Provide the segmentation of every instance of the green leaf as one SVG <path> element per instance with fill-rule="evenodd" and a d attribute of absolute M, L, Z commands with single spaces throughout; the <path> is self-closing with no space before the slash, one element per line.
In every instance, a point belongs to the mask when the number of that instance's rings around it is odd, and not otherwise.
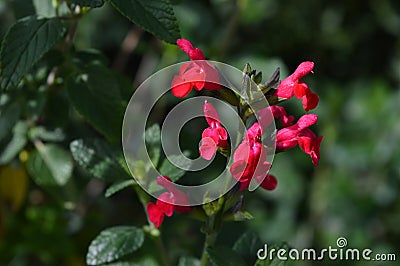
<path fill-rule="evenodd" d="M 279 245 L 277 245 L 277 244 L 270 247 L 268 246 L 267 254 L 259 254 L 262 256 L 266 255 L 267 257 L 264 259 L 258 259 L 254 265 L 257 266 L 283 266 L 286 264 L 287 260 L 282 260 L 278 259 L 276 255 L 278 250 L 281 249 L 282 249 L 286 250 L 285 254 L 286 257 L 290 249 L 290 247 L 287 243 L 283 243 Z M 274 255 L 275 255 L 272 259 L 272 261 L 269 257 L 268 251 L 273 249 L 275 250 Z M 265 249 L 265 247 L 261 247 L 261 248 Z"/>
<path fill-rule="evenodd" d="M 63 35 L 66 29 L 57 18 L 49 19 L 38 19 L 34 17 L 28 17 L 28 18 L 20 20 L 9 29 L 3 41 L 0 53 L 0 63 L 1 67 L 0 80 L 0 85 L 1 89 L 8 89 L 17 85 L 22 78 L 30 69 L 46 52 L 50 50 Z"/>
<path fill-rule="evenodd" d="M 187 171 L 180 168 L 179 168 L 174 165 L 167 159 L 165 159 L 162 163 L 159 170 L 160 174 L 164 176 L 168 176 L 171 180 L 175 182 L 181 178 L 186 172 Z M 183 161 L 184 157 L 181 155 L 170 155 L 172 156 L 168 156 L 174 161 L 178 163 L 187 169 L 191 166 L 191 161 L 187 161 L 187 163 Z"/>
<path fill-rule="evenodd" d="M 161 39 L 174 44 L 179 37 L 180 39 L 180 31 L 171 3 L 167 0 L 111 0 L 111 2 L 116 9 L 134 23 Z"/>
<path fill-rule="evenodd" d="M 161 137 L 160 128 L 158 124 L 155 124 L 147 129 L 146 128 L 145 135 L 145 139 L 147 146 L 148 153 L 151 160 L 156 168 L 159 161 L 161 149 Z"/>
<path fill-rule="evenodd" d="M 78 5 L 84 7 L 89 7 L 96 8 L 100 7 L 104 5 L 104 1 L 102 0 L 71 0 L 71 4 L 73 4 Z"/>
<path fill-rule="evenodd" d="M 249 212 L 245 211 L 239 211 L 234 214 L 234 221 L 245 221 L 254 219 L 254 218 Z"/>
<path fill-rule="evenodd" d="M 179 259 L 179 263 L 178 266 L 200 266 L 200 260 L 196 259 L 198 258 L 188 257 L 182 257 Z"/>
<path fill-rule="evenodd" d="M 155 259 L 150 257 L 147 257 L 134 262 L 132 261 L 120 261 L 107 264 L 103 264 L 102 266 L 159 266 L 159 265 Z"/>
<path fill-rule="evenodd" d="M 21 111 L 20 105 L 18 103 L 14 103 L 4 107 L 4 108 L 0 113 L 0 140 L 2 140 L 11 130 L 16 123 L 19 118 Z"/>
<path fill-rule="evenodd" d="M 253 232 L 246 232 L 236 241 L 233 247 L 233 251 L 234 250 L 244 258 L 248 262 L 255 262 L 257 258 L 257 254 L 256 256 L 258 250 L 263 247 L 263 244 L 257 234 Z"/>
<path fill-rule="evenodd" d="M 69 154 L 63 149 L 59 146 L 54 144 L 41 144 L 37 146 L 37 150 L 31 153 L 27 162 L 27 169 L 30 174 L 38 185 L 47 186 L 52 186 L 57 185 L 61 186 L 66 184 L 70 178 L 72 173 L 73 167 L 73 162 Z"/>
<path fill-rule="evenodd" d="M 89 265 L 100 265 L 106 263 L 112 262 L 121 258 L 135 251 L 141 247 L 144 241 L 144 234 L 143 230 L 136 227 L 130 226 L 118 226 L 103 230 L 90 244 L 86 258 L 86 263 Z"/>
<path fill-rule="evenodd" d="M 121 94 L 118 80 L 114 74 L 106 67 L 100 64 L 96 63 L 83 68 L 81 75 L 76 76 L 72 76 L 68 79 L 66 84 L 69 97 L 77 111 L 92 125 L 112 142 L 116 142 L 120 141 L 122 132 L 122 124 L 125 107 Z"/>
<path fill-rule="evenodd" d="M 79 140 L 76 140 L 70 143 L 70 149 L 73 157 L 78 164 L 94 176 L 101 179 L 112 180 L 131 179 L 123 164 L 125 163 L 122 152 L 120 149 L 104 141 L 97 139 L 83 139 Z"/>
<path fill-rule="evenodd" d="M 28 135 L 31 140 L 39 139 L 52 142 L 62 141 L 65 139 L 65 135 L 61 129 L 60 128 L 56 128 L 56 129 L 51 131 L 41 126 L 36 126 L 38 127 L 32 127 L 29 131 Z"/>
<path fill-rule="evenodd" d="M 245 266 L 246 264 L 242 257 L 239 254 L 232 250 L 228 248 L 224 247 L 215 247 L 213 248 L 209 248 L 207 249 L 207 253 L 210 259 L 214 266 Z"/>
<path fill-rule="evenodd" d="M 105 195 L 106 197 L 110 197 L 111 196 L 117 192 L 123 189 L 134 185 L 137 184 L 135 180 L 131 179 L 132 180 L 127 180 L 120 182 L 116 183 L 111 186 L 106 190 Z"/>
<path fill-rule="evenodd" d="M 13 129 L 13 134 L 11 140 L 7 143 L 5 147 L 1 147 L 2 149 L 0 152 L 0 165 L 9 163 L 25 146 L 27 142 L 27 134 L 28 126 L 26 122 L 21 121 L 17 123 Z"/>

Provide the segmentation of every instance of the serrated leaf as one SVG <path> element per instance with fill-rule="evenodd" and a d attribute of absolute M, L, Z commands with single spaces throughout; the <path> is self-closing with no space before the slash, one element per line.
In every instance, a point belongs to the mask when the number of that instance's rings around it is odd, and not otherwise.
<path fill-rule="evenodd" d="M 103 230 L 90 244 L 86 258 L 86 263 L 89 265 L 100 265 L 106 263 L 112 262 L 121 258 L 135 251 L 141 247 L 144 241 L 144 234 L 143 230 L 132 226 L 118 226 Z"/>
<path fill-rule="evenodd" d="M 175 43 L 178 38 L 180 38 L 180 31 L 171 3 L 167 0 L 111 0 L 111 2 L 116 9 L 134 23 L 138 25 L 147 31 L 153 34 L 157 37 L 170 43 Z"/>
<path fill-rule="evenodd" d="M 94 176 L 98 178 L 109 180 L 131 179 L 130 175 L 126 172 L 124 167 L 121 165 L 124 161 L 122 151 L 116 147 L 104 141 L 97 139 L 82 139 L 71 142 L 70 147 L 71 152 L 74 159 L 83 168 Z"/>
<path fill-rule="evenodd" d="M 267 252 L 266 254 L 262 253 L 261 252 L 260 256 L 267 256 L 264 258 L 259 258 L 254 265 L 257 266 L 285 266 L 287 261 L 288 260 L 281 260 L 276 256 L 278 249 L 282 249 L 286 250 L 285 254 L 288 254 L 290 247 L 287 243 L 283 243 L 279 245 L 276 244 L 271 246 L 272 247 L 267 246 L 267 251 L 265 247 L 265 246 L 260 248 L 265 249 L 263 250 Z M 268 251 L 273 249 L 277 252 L 274 253 L 275 256 L 271 259 L 269 255 Z"/>
<path fill-rule="evenodd" d="M 224 247 L 215 247 L 213 248 L 208 248 L 207 251 L 208 257 L 209 255 L 210 260 L 214 266 L 245 266 L 246 264 L 242 257 L 237 253 L 231 249 Z"/>
<path fill-rule="evenodd" d="M 70 178 L 72 173 L 73 167 L 73 163 L 69 153 L 59 146 L 54 144 L 42 144 L 43 146 L 38 147 L 38 150 L 36 150 L 31 153 L 27 162 L 27 169 L 29 173 L 37 184 L 43 186 L 52 186 L 57 185 L 61 186 L 66 184 Z"/>
<path fill-rule="evenodd" d="M 107 189 L 105 193 L 105 197 L 109 197 L 116 193 L 117 192 L 121 190 L 134 185 L 137 184 L 135 180 L 131 179 L 132 180 L 127 180 L 114 184 Z"/>
<path fill-rule="evenodd" d="M 200 266 L 200 260 L 196 258 L 190 257 L 182 257 L 179 259 L 179 263 L 178 266 Z"/>
<path fill-rule="evenodd" d="M 0 152 L 0 165 L 9 163 L 25 146 L 27 142 L 27 134 L 28 126 L 26 122 L 21 121 L 17 123 L 13 129 L 13 134 L 11 140 L 6 143 L 5 147 L 1 147 L 2 149 Z"/>
<path fill-rule="evenodd" d="M 100 7 L 104 5 L 104 1 L 102 0 L 71 0 L 71 4 L 73 4 L 78 5 L 84 7 L 89 7 L 96 8 Z"/>
<path fill-rule="evenodd" d="M 154 125 L 146 129 L 145 134 L 145 140 L 147 145 L 147 149 L 150 159 L 156 168 L 159 161 L 161 149 L 161 135 L 160 128 L 158 124 L 154 124 Z"/>
<path fill-rule="evenodd" d="M 73 76 L 68 79 L 66 85 L 70 99 L 77 111 L 92 125 L 112 142 L 116 142 L 120 140 L 122 132 L 122 124 L 125 107 L 121 95 L 118 81 L 115 75 L 104 66 L 96 63 L 97 64 L 91 64 L 81 70 L 83 72 L 78 76 Z"/>
<path fill-rule="evenodd" d="M 66 29 L 57 18 L 47 19 L 38 19 L 35 17 L 29 17 L 19 21 L 11 27 L 4 38 L 0 53 L 0 63 L 1 67 L 0 80 L 0 85 L 1 89 L 8 89 L 17 85 L 22 78 L 30 69 L 46 52 L 50 50 L 63 35 Z"/>
<path fill-rule="evenodd" d="M 234 250 L 244 258 L 247 262 L 251 262 L 253 263 L 255 262 L 257 258 L 256 254 L 259 249 L 263 247 L 263 244 L 257 234 L 253 232 L 246 232 L 236 241 L 233 247 L 233 251 Z"/>
<path fill-rule="evenodd" d="M 174 165 L 167 159 L 165 159 L 162 163 L 159 170 L 160 174 L 164 176 L 168 176 L 171 180 L 175 182 L 181 178 L 186 172 L 186 170 L 179 168 Z M 173 161 L 178 163 L 187 169 L 191 166 L 191 161 L 184 161 L 184 157 L 181 155 L 173 155 L 169 156 Z"/>

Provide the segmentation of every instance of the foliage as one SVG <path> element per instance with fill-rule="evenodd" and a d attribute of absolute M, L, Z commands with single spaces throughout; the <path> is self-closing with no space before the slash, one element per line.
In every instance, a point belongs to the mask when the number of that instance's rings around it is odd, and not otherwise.
<path fill-rule="evenodd" d="M 182 35 L 203 49 L 208 58 L 223 60 L 241 69 L 248 62 L 265 73 L 273 73 L 277 66 L 281 66 L 281 76 L 285 76 L 307 58 L 316 62 L 313 80 L 305 78 L 320 95 L 318 133 L 324 137 L 319 168 L 313 169 L 300 153 L 281 153 L 276 156 L 272 173 L 280 176 L 279 185 L 275 192 L 256 191 L 242 203 L 246 209 L 223 218 L 227 221 L 244 221 L 223 223 L 216 245 L 205 250 L 214 265 L 283 265 L 282 261 L 257 261 L 256 252 L 264 243 L 280 245 L 285 240 L 290 246 L 324 248 L 335 243 L 338 236 L 346 236 L 352 247 L 370 248 L 376 252 L 396 253 L 400 242 L 399 222 L 400 158 L 400 130 L 399 126 L 400 16 L 398 1 L 371 1 L 362 5 L 354 0 L 343 3 L 331 3 L 309 0 L 300 5 L 295 1 L 272 1 L 108 0 L 0 0 L 0 36 L 2 40 L 0 61 L 0 265 L 165 265 L 167 260 L 172 265 L 200 265 L 199 257 L 203 248 L 203 235 L 199 231 L 199 220 L 207 219 L 202 209 L 165 220 L 162 233 L 152 225 L 143 226 L 148 220 L 142 208 L 151 198 L 140 190 L 127 168 L 120 143 L 122 119 L 131 95 L 139 83 L 163 66 L 187 60 L 172 44 Z M 146 133 L 146 140 L 153 164 L 175 182 L 187 173 L 175 167 L 162 155 L 159 145 L 161 114 L 166 113 L 176 102 L 175 98 L 166 96 Z M 198 147 L 191 132 L 200 132 L 204 125 L 198 124 L 190 128 L 184 128 L 182 134 L 183 149 L 195 153 Z M 375 265 L 364 261 L 332 261 L 330 265 Z M 193 175 L 193 179 L 215 172 L 221 164 L 217 156 L 214 168 Z M 135 176 L 144 176 L 149 167 L 138 160 Z M 292 113 L 301 114 L 301 105 L 285 105 Z M 209 205 L 209 212 L 219 207 Z"/>

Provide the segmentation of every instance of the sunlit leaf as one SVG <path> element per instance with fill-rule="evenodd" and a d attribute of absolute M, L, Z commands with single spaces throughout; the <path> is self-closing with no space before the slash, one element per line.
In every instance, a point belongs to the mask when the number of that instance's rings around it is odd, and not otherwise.
<path fill-rule="evenodd" d="M 0 153 L 0 165 L 2 164 L 6 164 L 12 160 L 25 146 L 27 142 L 27 134 L 28 126 L 26 122 L 22 121 L 21 121 L 17 123 L 13 129 L 12 134 L 10 141 L 7 142 L 4 147 L 0 147 L 1 148 Z"/>
<path fill-rule="evenodd" d="M 86 263 L 89 265 L 100 265 L 106 263 L 112 262 L 121 258 L 135 251 L 141 247 L 144 241 L 144 234 L 143 230 L 133 226 L 118 226 L 103 230 L 90 244 L 86 258 Z"/>
<path fill-rule="evenodd" d="M 116 9 L 130 20 L 157 37 L 170 43 L 175 43 L 178 38 L 180 38 L 180 31 L 171 3 L 167 0 L 111 0 L 111 2 Z"/>
<path fill-rule="evenodd" d="M 61 186 L 66 184 L 70 178 L 72 173 L 73 167 L 73 163 L 69 153 L 59 146 L 54 144 L 42 144 L 43 146 L 38 147 L 38 149 L 32 152 L 29 156 L 27 163 L 27 168 L 29 173 L 37 184 L 43 186 L 52 186 L 57 185 Z"/>
<path fill-rule="evenodd" d="M 46 52 L 50 50 L 63 35 L 66 29 L 57 18 L 47 19 L 38 19 L 35 17 L 28 17 L 20 20 L 10 28 L 3 40 L 0 55 L 1 72 L 0 73 L 0 85 L 1 89 L 9 89 L 17 85 L 21 79 L 30 69 Z"/>
<path fill-rule="evenodd" d="M 96 139 L 82 139 L 71 142 L 70 149 L 73 157 L 78 164 L 94 176 L 106 180 L 111 180 L 132 179 L 125 169 L 123 164 L 125 164 L 122 152 L 119 148 L 112 145 L 102 140 Z"/>
<path fill-rule="evenodd" d="M 136 181 L 132 179 L 131 180 L 127 180 L 116 183 L 111 186 L 106 190 L 105 195 L 107 197 L 109 197 L 121 190 L 126 189 L 124 188 L 130 187 L 136 184 Z"/>

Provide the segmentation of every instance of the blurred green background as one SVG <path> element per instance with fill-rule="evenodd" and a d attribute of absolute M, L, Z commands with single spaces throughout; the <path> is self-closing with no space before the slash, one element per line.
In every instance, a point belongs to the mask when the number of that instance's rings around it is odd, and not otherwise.
<path fill-rule="evenodd" d="M 265 81 L 277 66 L 281 67 L 282 78 L 292 72 L 300 62 L 308 60 L 315 62 L 314 74 L 305 78 L 311 89 L 320 95 L 320 103 L 313 112 L 319 115 L 319 122 L 315 130 L 324 137 L 321 147 L 321 160 L 318 168 L 314 168 L 309 158 L 297 148 L 291 152 L 278 154 L 275 158 L 272 172 L 278 179 L 278 188 L 272 192 L 261 190 L 246 195 L 245 207 L 256 219 L 243 223 L 225 223 L 218 241 L 229 247 L 244 232 L 250 230 L 256 232 L 264 242 L 270 245 L 284 241 L 297 248 L 312 247 L 320 249 L 335 245 L 337 237 L 346 237 L 349 248 L 371 248 L 375 253 L 396 253 L 397 264 L 357 261 L 341 261 L 323 262 L 328 265 L 398 265 L 400 258 L 400 9 L 400 1 L 392 0 L 303 1 L 243 0 L 173 0 L 174 8 L 181 30 L 181 34 L 203 50 L 207 58 L 231 64 L 241 70 L 248 61 L 255 69 L 263 71 Z M 11 166 L 1 166 L 0 178 L 0 265 L 84 265 L 88 244 L 101 230 L 111 225 L 130 224 L 140 226 L 145 223 L 145 216 L 133 190 L 125 190 L 108 199 L 103 196 L 105 182 L 91 178 L 77 168 L 74 172 L 74 185 L 66 185 L 60 193 L 43 189 L 26 176 L 24 171 L 12 172 Z M 107 5 L 93 10 L 81 19 L 74 42 L 76 50 L 97 49 L 106 55 L 110 67 L 128 76 L 134 87 L 157 70 L 170 64 L 187 60 L 186 55 L 175 46 L 162 43 L 151 35 L 140 30 Z M 201 223 L 181 215 L 176 215 L 163 223 L 163 237 L 173 262 L 181 255 L 200 256 L 204 236 L 199 231 Z M 0 39 L 23 10 L 13 10 L 13 1 L 0 0 Z M 94 133 L 89 126 L 83 128 L 65 121 L 65 131 L 69 134 L 64 147 L 76 137 Z M 67 111 L 61 112 L 66 121 L 80 120 L 68 104 L 62 103 L 62 96 L 59 103 Z M 302 114 L 301 102 L 293 100 L 284 105 L 298 117 Z M 13 176 L 17 187 L 13 196 L 7 196 L 9 189 L 5 176 Z M 47 15 L 46 0 L 33 1 L 38 12 Z M 148 242 L 137 256 L 151 252 L 153 243 Z M 316 262 L 298 262 L 293 265 L 323 265 Z M 191 138 L 190 133 L 182 136 L 182 143 Z M 151 263 L 156 263 L 160 259 L 155 255 Z M 167 105 L 171 106 L 177 101 L 172 99 Z"/>

